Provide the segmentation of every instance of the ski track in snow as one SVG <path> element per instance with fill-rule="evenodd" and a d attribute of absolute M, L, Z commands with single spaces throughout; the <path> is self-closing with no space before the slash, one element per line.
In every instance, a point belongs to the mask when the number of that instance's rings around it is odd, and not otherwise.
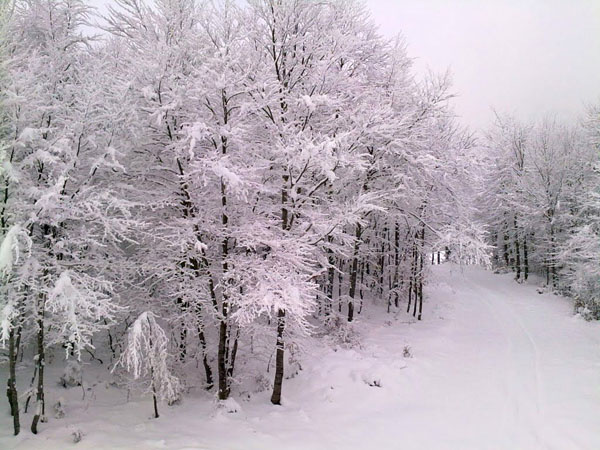
<path fill-rule="evenodd" d="M 6 413 L 0 424 L 0 448 L 37 449 L 110 449 L 145 449 L 270 450 L 351 450 L 355 449 L 442 450 L 600 449 L 600 324 L 586 322 L 572 315 L 571 301 L 551 294 L 538 294 L 534 285 L 518 285 L 507 275 L 497 275 L 476 267 L 461 268 L 447 264 L 433 267 L 432 282 L 427 286 L 424 321 L 417 323 L 405 312 L 406 304 L 392 314 L 384 314 L 384 304 L 367 307 L 355 326 L 363 335 L 362 349 L 329 348 L 316 338 L 298 376 L 284 382 L 284 406 L 275 408 L 268 403 L 269 392 L 254 394 L 250 401 L 239 401 L 242 410 L 234 415 L 215 410 L 210 394 L 199 393 L 175 407 L 162 406 L 160 420 L 148 419 L 151 409 L 149 399 L 124 402 L 123 392 L 111 387 L 95 393 L 93 402 L 81 402 L 81 389 L 64 390 L 54 387 L 47 395 L 49 408 L 59 395 L 67 399 L 67 416 L 63 419 L 50 419 L 36 438 L 28 432 L 31 415 L 22 416 L 23 432 L 16 438 L 10 436 L 10 419 Z M 83 441 L 75 445 L 69 440 L 73 427 L 84 431 Z M 413 357 L 403 358 L 404 345 L 410 346 Z M 7 411 L 6 399 L 2 396 L 0 410 Z M 28 380 L 28 371 L 20 373 L 21 380 Z"/>
<path fill-rule="evenodd" d="M 526 438 L 533 437 L 533 444 L 545 449 L 544 440 L 537 431 L 536 417 L 543 417 L 543 411 L 541 407 L 541 378 L 538 347 L 517 313 L 513 309 L 510 304 L 512 300 L 509 295 L 496 293 L 484 286 L 479 286 L 483 294 L 480 298 L 480 302 L 488 308 L 490 313 L 510 343 L 505 361 L 507 371 L 510 401 L 514 415 L 510 415 L 511 411 L 504 413 L 513 419 L 511 426 L 513 433 L 519 430 Z M 514 444 L 518 445 L 518 439 L 514 437 Z M 510 434 L 512 430 L 508 429 L 506 433 Z M 529 432 L 533 436 L 528 436 Z"/>

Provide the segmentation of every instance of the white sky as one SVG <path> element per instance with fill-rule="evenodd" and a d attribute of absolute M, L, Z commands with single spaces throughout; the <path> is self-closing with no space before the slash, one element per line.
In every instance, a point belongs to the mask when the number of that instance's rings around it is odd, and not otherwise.
<path fill-rule="evenodd" d="M 391 37 L 400 31 L 405 36 L 410 56 L 416 58 L 415 69 L 424 73 L 427 68 L 440 72 L 449 68 L 453 74 L 456 110 L 465 124 L 475 127 L 487 127 L 493 118 L 492 107 L 501 112 L 513 113 L 524 119 L 535 119 L 547 114 L 554 114 L 561 119 L 576 119 L 586 104 L 600 102 L 600 0 L 364 0 L 383 34 Z M 102 6 L 112 0 L 91 0 L 92 4 Z"/>
<path fill-rule="evenodd" d="M 455 102 L 457 112 L 469 126 L 480 127 L 488 125 L 493 118 L 492 107 L 502 112 L 511 112 L 524 119 L 534 119 L 547 114 L 554 114 L 559 118 L 574 119 L 582 112 L 584 105 L 600 101 L 600 0 L 365 0 L 385 36 L 393 36 L 400 30 L 406 38 L 410 56 L 419 58 L 415 64 L 417 70 L 424 71 L 427 66 L 437 72 L 450 68 L 453 74 L 455 92 L 459 95 Z"/>

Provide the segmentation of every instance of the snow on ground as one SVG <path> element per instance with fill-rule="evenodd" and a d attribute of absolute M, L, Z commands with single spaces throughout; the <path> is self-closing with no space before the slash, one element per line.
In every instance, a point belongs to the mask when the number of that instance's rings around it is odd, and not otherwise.
<path fill-rule="evenodd" d="M 199 393 L 172 407 L 162 406 L 161 418 L 152 420 L 150 400 L 128 401 L 124 392 L 86 374 L 86 382 L 94 387 L 82 401 L 82 389 L 75 388 L 67 390 L 54 386 L 47 396 L 50 409 L 60 395 L 66 399 L 66 417 L 43 423 L 38 437 L 29 433 L 30 414 L 23 417 L 24 430 L 16 439 L 10 435 L 10 421 L 5 397 L 1 396 L 0 449 L 152 449 L 156 448 L 229 450 L 358 449 L 450 449 L 454 450 L 485 449 L 600 449 L 600 324 L 586 322 L 572 314 L 571 301 L 551 294 L 539 294 L 534 286 L 514 284 L 510 275 L 497 275 L 476 267 L 461 268 L 447 264 L 434 267 L 433 281 L 427 288 L 424 322 L 416 323 L 403 311 L 387 315 L 378 307 L 368 307 L 356 326 L 363 334 L 363 346 L 356 349 L 330 348 L 317 339 L 298 376 L 284 383 L 285 404 L 281 407 L 270 406 L 268 392 L 257 394 L 247 401 L 238 400 L 240 410 L 233 415 L 215 407 L 210 394 Z M 79 428 L 84 434 L 82 441 L 73 445 L 71 433 Z M 409 346 L 413 357 L 403 357 L 404 346 Z M 59 378 L 50 371 L 49 380 Z M 29 369 L 20 378 L 29 378 Z"/>

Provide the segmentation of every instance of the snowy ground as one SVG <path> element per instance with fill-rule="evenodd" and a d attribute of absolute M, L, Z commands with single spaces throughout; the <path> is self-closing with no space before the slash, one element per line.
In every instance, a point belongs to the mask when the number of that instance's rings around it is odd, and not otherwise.
<path fill-rule="evenodd" d="M 127 401 L 123 392 L 100 383 L 82 399 L 82 390 L 55 388 L 48 395 L 48 404 L 53 404 L 59 394 L 66 398 L 66 417 L 41 425 L 42 432 L 35 437 L 29 433 L 30 414 L 23 417 L 24 429 L 18 438 L 11 437 L 5 395 L 0 396 L 0 448 L 5 449 L 113 449 L 217 449 L 221 450 L 364 449 L 478 449 L 600 449 L 600 325 L 573 316 L 570 301 L 550 294 L 538 294 L 535 287 L 518 285 L 507 275 L 495 275 L 475 267 L 435 266 L 433 281 L 428 287 L 424 322 L 414 323 L 404 312 L 388 315 L 370 309 L 372 316 L 360 316 L 358 327 L 365 335 L 362 349 L 332 349 L 322 345 L 305 358 L 302 373 L 284 384 L 285 406 L 270 406 L 267 392 L 253 396 L 249 401 L 240 401 L 242 411 L 232 414 L 216 410 L 208 394 L 199 394 L 174 407 L 163 406 L 160 420 L 149 419 L 151 408 L 149 401 Z M 85 435 L 80 443 L 72 444 L 71 430 L 80 428 Z M 403 348 L 409 345 L 413 357 L 403 357 Z"/>

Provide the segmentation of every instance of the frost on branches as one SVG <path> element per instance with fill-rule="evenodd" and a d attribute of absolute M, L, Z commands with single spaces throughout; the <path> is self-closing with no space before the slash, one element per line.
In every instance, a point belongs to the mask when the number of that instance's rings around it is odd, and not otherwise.
<path fill-rule="evenodd" d="M 568 126 L 553 119 L 546 119 L 536 123 L 524 124 L 513 118 L 499 115 L 495 125 L 488 134 L 489 160 L 486 191 L 481 199 L 493 208 L 484 212 L 490 232 L 491 244 L 495 247 L 493 257 L 494 265 L 514 271 L 517 282 L 527 280 L 529 273 L 537 273 L 544 278 L 547 286 L 553 290 L 574 297 L 576 310 L 588 318 L 598 318 L 598 289 L 599 275 L 597 262 L 600 255 L 600 237 L 598 226 L 600 215 L 598 164 L 600 160 L 600 111 L 596 107 L 590 109 L 585 120 L 575 126 Z"/>
<path fill-rule="evenodd" d="M 110 283 L 101 283 L 97 280 L 84 274 L 79 274 L 66 270 L 59 276 L 53 288 L 49 293 L 46 303 L 47 310 L 55 319 L 58 324 L 58 329 L 55 333 L 59 343 L 64 343 L 68 358 L 69 353 L 75 353 L 79 359 L 83 348 L 94 348 L 91 341 L 94 334 L 114 323 L 114 319 L 119 310 L 109 294 L 114 289 Z"/>
<path fill-rule="evenodd" d="M 0 81 L 0 336 L 9 348 L 9 400 L 16 434 L 19 430 L 19 406 L 15 383 L 20 356 L 35 361 L 33 389 L 37 406 L 32 431 L 36 433 L 45 413 L 44 370 L 47 353 L 85 361 L 115 360 L 152 394 L 156 418 L 159 399 L 172 403 L 195 378 L 223 404 L 231 406 L 250 380 L 257 380 L 276 406 L 285 401 L 285 380 L 298 372 L 305 343 L 325 336 L 360 345 L 356 322 L 364 311 L 379 308 L 390 314 L 412 314 L 416 322 L 428 317 L 430 266 L 445 261 L 489 265 L 514 271 L 516 280 L 524 281 L 530 273 L 542 274 L 551 288 L 573 295 L 584 314 L 598 317 L 598 110 L 591 111 L 585 125 L 571 128 L 551 120 L 527 125 L 499 114 L 496 126 L 481 141 L 456 121 L 450 73 L 416 76 L 403 39 L 383 39 L 360 1 L 265 0 L 200 2 L 195 0 L 114 0 L 102 19 L 82 0 L 18 0 L 2 23 Z M 94 23 L 101 24 L 98 37 L 89 32 Z"/>
<path fill-rule="evenodd" d="M 156 316 L 150 312 L 143 312 L 134 322 L 131 326 L 127 336 L 127 343 L 118 363 L 131 373 L 135 380 L 143 380 L 147 385 L 147 391 L 152 393 L 155 419 L 159 417 L 158 408 L 158 400 L 165 400 L 170 403 L 174 402 L 179 399 L 181 387 L 178 378 L 172 375 L 169 368 L 170 356 L 168 350 L 168 339 L 165 332 L 156 321 Z"/>

